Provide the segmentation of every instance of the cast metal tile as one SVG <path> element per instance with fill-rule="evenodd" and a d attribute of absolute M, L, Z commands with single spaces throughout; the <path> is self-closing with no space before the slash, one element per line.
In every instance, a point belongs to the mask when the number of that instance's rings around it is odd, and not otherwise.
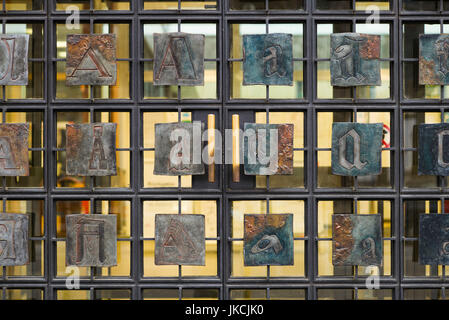
<path fill-rule="evenodd" d="M 156 214 L 155 219 L 155 265 L 205 265 L 205 216 L 197 214 L 183 214 L 179 215 L 173 214 Z"/>
<path fill-rule="evenodd" d="M 73 34 L 67 36 L 67 51 L 66 74 L 66 85 L 70 86 L 79 85 L 115 85 L 117 76 L 116 51 L 116 34 Z"/>
<path fill-rule="evenodd" d="M 67 175 L 82 176 L 106 176 L 117 175 L 116 164 L 116 147 L 115 143 L 116 137 L 116 128 L 117 124 L 113 123 L 91 123 L 87 124 L 66 124 L 66 171 Z"/>
<path fill-rule="evenodd" d="M 382 217 L 378 214 L 369 214 L 365 215 L 357 214 L 335 214 L 332 216 L 333 238 L 332 264 L 336 266 L 342 266 L 357 265 L 361 266 L 378 265 L 382 265 L 382 259 L 383 255 L 382 246 Z"/>
<path fill-rule="evenodd" d="M 419 225 L 419 263 L 427 265 L 449 265 L 449 214 L 420 214 Z"/>
<path fill-rule="evenodd" d="M 204 50 L 205 36 L 201 34 L 192 34 L 177 32 L 175 33 L 154 33 L 154 62 L 153 79 L 154 85 L 204 86 Z"/>
<path fill-rule="evenodd" d="M 449 34 L 421 34 L 419 37 L 419 85 L 449 85 Z"/>
<path fill-rule="evenodd" d="M 243 85 L 256 85 L 260 84 L 267 85 L 293 85 L 293 61 L 292 38 L 292 34 L 273 33 L 275 34 L 255 35 L 243 35 Z"/>
<path fill-rule="evenodd" d="M 293 222 L 293 214 L 244 214 L 244 266 L 251 266 L 274 265 L 294 265 L 294 260 Z"/>
<path fill-rule="evenodd" d="M 332 174 L 336 175 L 349 176 L 378 175 L 381 173 L 381 155 L 382 147 L 383 127 L 383 123 L 369 124 L 346 122 L 334 122 L 332 128 Z"/>
<path fill-rule="evenodd" d="M 202 148 L 202 143 L 201 139 L 204 128 L 204 124 L 198 120 L 191 123 L 182 122 L 172 123 L 163 123 L 155 124 L 155 156 L 154 175 L 168 175 L 172 176 L 185 175 L 202 175 L 205 171 L 201 156 Z"/>
<path fill-rule="evenodd" d="M 28 85 L 28 54 L 29 34 L 2 34 L 0 37 L 0 85 Z"/>
<path fill-rule="evenodd" d="M 66 216 L 66 266 L 81 266 L 104 267 L 117 265 L 117 219 L 116 215 L 86 214 L 72 214 Z"/>
<path fill-rule="evenodd" d="M 245 133 L 244 138 L 244 170 L 246 175 L 284 175 L 293 174 L 293 146 L 294 124 L 265 124 L 245 123 L 244 126 Z"/>
<path fill-rule="evenodd" d="M 380 36 L 356 33 L 339 33 L 337 34 L 331 34 L 331 61 L 330 65 L 331 77 L 331 85 L 344 87 L 351 86 L 381 86 L 380 64 L 379 60 L 380 56 Z"/>
<path fill-rule="evenodd" d="M 29 262 L 28 240 L 29 240 L 28 234 L 29 220 L 29 216 L 26 214 L 4 213 L 0 213 L 0 266 L 15 266 L 24 265 Z"/>
<path fill-rule="evenodd" d="M 438 123 L 436 124 L 420 124 L 418 127 L 418 175 L 432 175 L 449 176 L 449 123 Z"/>
<path fill-rule="evenodd" d="M 4 123 L 0 125 L 0 176 L 29 176 L 29 158 L 28 147 L 29 127 L 29 123 Z"/>

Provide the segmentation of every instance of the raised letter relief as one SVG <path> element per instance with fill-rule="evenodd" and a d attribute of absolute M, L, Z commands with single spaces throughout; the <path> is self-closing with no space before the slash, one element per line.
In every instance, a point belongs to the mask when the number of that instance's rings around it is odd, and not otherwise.
<path fill-rule="evenodd" d="M 67 55 L 66 78 L 66 83 L 68 86 L 79 85 L 115 85 L 117 76 L 116 51 L 116 38 L 115 34 L 75 34 L 67 36 Z"/>
<path fill-rule="evenodd" d="M 426 265 L 449 265 L 449 214 L 437 214 L 433 213 L 431 214 L 420 214 L 419 225 L 419 263 Z"/>
<path fill-rule="evenodd" d="M 294 124 L 266 124 L 244 123 L 244 170 L 246 175 L 288 175 L 293 174 L 293 148 Z"/>
<path fill-rule="evenodd" d="M 0 176 L 29 176 L 29 161 L 28 146 L 29 124 L 25 123 L 19 123 L 9 124 L 4 123 L 0 125 Z"/>
<path fill-rule="evenodd" d="M 332 216 L 333 230 L 333 248 L 332 261 L 333 265 L 340 266 L 357 265 L 361 266 L 378 265 L 382 265 L 382 245 L 381 216 L 378 214 L 369 214 L 365 215 L 357 214 L 335 214 Z"/>
<path fill-rule="evenodd" d="M 340 33 L 331 35 L 331 82 L 332 86 L 381 86 L 380 65 L 379 61 L 380 55 L 380 35 L 373 35 L 354 33 Z"/>
<path fill-rule="evenodd" d="M 377 175 L 381 173 L 381 153 L 382 147 L 383 123 L 371 124 L 367 124 L 347 122 L 335 122 L 332 127 L 332 174 L 346 176 Z"/>
<path fill-rule="evenodd" d="M 449 85 L 449 34 L 421 34 L 419 37 L 419 85 Z"/>
<path fill-rule="evenodd" d="M 0 213 L 0 266 L 18 266 L 27 264 L 29 259 L 28 246 L 28 232 L 29 218 L 27 214 L 4 213 Z"/>
<path fill-rule="evenodd" d="M 253 35 L 243 35 L 243 85 L 255 85 L 259 84 L 268 85 L 293 85 L 293 62 L 292 39 L 292 34 L 279 34 Z"/>
<path fill-rule="evenodd" d="M 153 76 L 154 85 L 176 85 L 187 86 L 204 85 L 204 46 L 205 36 L 200 34 L 174 33 L 163 33 L 165 34 L 154 33 L 154 65 Z"/>
<path fill-rule="evenodd" d="M 250 266 L 273 265 L 294 265 L 293 223 L 293 214 L 244 214 L 244 266 Z"/>
<path fill-rule="evenodd" d="M 116 165 L 116 148 L 115 144 L 116 134 L 116 123 L 93 123 L 89 124 L 66 124 L 66 145 L 67 149 L 66 170 L 67 175 L 90 176 L 108 176 L 117 174 Z"/>
<path fill-rule="evenodd" d="M 418 175 L 432 175 L 449 176 L 449 123 L 438 123 L 436 124 L 420 124 L 418 128 Z"/>
<path fill-rule="evenodd" d="M 28 85 L 28 52 L 29 34 L 2 34 L 0 37 L 0 85 Z"/>
<path fill-rule="evenodd" d="M 201 158 L 202 146 L 202 134 L 204 130 L 204 124 L 198 121 L 191 123 L 182 122 L 178 123 L 161 123 L 155 125 L 155 156 L 154 175 L 167 175 L 171 176 L 186 175 L 200 175 L 205 173 L 205 168 Z"/>
<path fill-rule="evenodd" d="M 157 214 L 155 220 L 155 239 L 156 243 L 155 252 L 155 265 L 205 265 L 205 216 L 196 214 L 184 214 L 180 215 L 166 214 Z"/>
<path fill-rule="evenodd" d="M 85 266 L 95 266 L 104 267 L 117 265 L 117 240 L 116 221 L 117 219 L 115 215 L 85 214 L 66 215 L 66 230 L 67 234 L 66 245 L 66 265 Z"/>

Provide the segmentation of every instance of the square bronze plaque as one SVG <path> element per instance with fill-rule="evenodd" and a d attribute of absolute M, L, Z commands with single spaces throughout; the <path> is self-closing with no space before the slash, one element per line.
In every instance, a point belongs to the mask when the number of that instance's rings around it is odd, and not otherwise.
<path fill-rule="evenodd" d="M 449 85 L 449 34 L 421 34 L 419 37 L 419 85 Z"/>
<path fill-rule="evenodd" d="M 449 123 L 437 123 L 435 124 L 420 124 L 418 127 L 418 175 L 430 175 L 449 176 Z"/>
<path fill-rule="evenodd" d="M 159 85 L 204 86 L 204 57 L 205 35 L 199 34 L 192 34 L 178 32 L 174 33 L 154 33 L 154 61 L 153 80 L 155 86 Z"/>
<path fill-rule="evenodd" d="M 449 265 L 449 214 L 420 214 L 419 219 L 419 263 L 426 265 Z"/>
<path fill-rule="evenodd" d="M 205 265 L 205 216 L 197 214 L 183 214 L 179 215 L 173 214 L 156 214 L 155 221 L 155 265 Z"/>
<path fill-rule="evenodd" d="M 336 34 L 331 34 L 331 61 L 330 65 L 331 77 L 331 85 L 344 87 L 351 86 L 381 86 L 380 60 L 380 35 L 374 35 L 355 33 L 338 33 Z"/>
<path fill-rule="evenodd" d="M 26 214 L 4 213 L 0 213 L 0 266 L 18 266 L 27 264 L 29 260 L 28 243 L 29 237 L 28 233 L 29 223 L 29 216 Z"/>
<path fill-rule="evenodd" d="M 66 222 L 66 266 L 80 266 L 103 267 L 113 266 L 117 265 L 117 219 L 116 215 L 86 214 L 74 214 L 65 216 Z"/>
<path fill-rule="evenodd" d="M 29 124 L 25 123 L 4 123 L 0 125 L 0 176 L 29 176 L 29 157 L 28 148 Z"/>
<path fill-rule="evenodd" d="M 332 216 L 333 236 L 333 243 L 332 263 L 336 266 L 344 266 L 357 265 L 361 266 L 382 265 L 383 250 L 382 239 L 382 219 L 380 214 L 368 214 L 364 215 L 360 214 L 335 214 Z"/>
<path fill-rule="evenodd" d="M 73 34 L 67 36 L 67 51 L 66 74 L 66 85 L 70 86 L 79 85 L 115 85 L 117 76 L 116 51 L 116 34 Z"/>
<path fill-rule="evenodd" d="M 92 123 L 88 124 L 66 124 L 66 146 L 67 150 L 66 167 L 66 171 L 67 175 L 80 176 L 111 176 L 117 174 L 116 165 L 116 128 L 117 124 L 113 123 Z"/>
<path fill-rule="evenodd" d="M 2 34 L 0 37 L 0 85 L 28 85 L 28 54 L 29 34 Z"/>
<path fill-rule="evenodd" d="M 294 265 L 294 260 L 293 222 L 293 214 L 244 214 L 244 266 L 251 266 L 274 265 Z"/>
<path fill-rule="evenodd" d="M 167 175 L 171 176 L 186 175 L 201 175 L 205 173 L 204 163 L 202 161 L 202 143 L 201 139 L 204 128 L 204 124 L 198 120 L 192 123 L 183 122 L 177 123 L 163 123 L 155 124 L 155 156 L 154 175 Z"/>
<path fill-rule="evenodd" d="M 293 174 L 293 148 L 294 124 L 266 124 L 244 123 L 244 170 L 246 175 L 288 175 Z"/>

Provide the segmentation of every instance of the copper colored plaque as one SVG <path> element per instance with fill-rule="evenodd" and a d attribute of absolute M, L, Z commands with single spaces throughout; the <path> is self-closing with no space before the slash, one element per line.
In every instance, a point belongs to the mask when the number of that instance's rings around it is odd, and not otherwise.
<path fill-rule="evenodd" d="M 67 36 L 67 47 L 66 82 L 67 86 L 80 85 L 115 85 L 117 76 L 116 53 L 116 38 L 115 34 L 75 34 Z"/>
<path fill-rule="evenodd" d="M 28 146 L 29 124 L 25 123 L 6 124 L 0 124 L 0 176 L 29 176 L 29 163 Z"/>

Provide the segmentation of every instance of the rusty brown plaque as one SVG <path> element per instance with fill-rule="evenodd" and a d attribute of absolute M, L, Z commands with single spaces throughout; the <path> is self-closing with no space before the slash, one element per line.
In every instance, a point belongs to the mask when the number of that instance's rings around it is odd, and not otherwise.
<path fill-rule="evenodd" d="M 115 142 L 116 136 L 116 123 L 91 123 L 89 124 L 66 124 L 66 144 L 67 148 L 66 167 L 66 171 L 67 175 L 84 176 L 108 176 L 117 174 L 116 165 L 116 146 Z"/>
<path fill-rule="evenodd" d="M 67 51 L 66 74 L 66 83 L 68 86 L 79 85 L 115 85 L 117 76 L 116 51 L 116 38 L 115 34 L 74 34 L 67 36 Z"/>
<path fill-rule="evenodd" d="M 83 214 L 66 215 L 66 231 L 67 235 L 66 242 L 66 265 L 101 267 L 113 266 L 117 265 L 117 219 L 116 215 Z"/>
<path fill-rule="evenodd" d="M 29 176 L 29 161 L 28 146 L 29 124 L 25 123 L 19 123 L 9 124 L 4 123 L 0 125 L 0 176 Z"/>
<path fill-rule="evenodd" d="M 0 213 L 0 266 L 18 266 L 27 264 L 29 259 L 28 244 L 28 235 L 29 217 L 27 214 L 5 213 Z"/>
<path fill-rule="evenodd" d="M 0 85 L 28 85 L 28 52 L 29 34 L 4 34 L 0 36 Z"/>

